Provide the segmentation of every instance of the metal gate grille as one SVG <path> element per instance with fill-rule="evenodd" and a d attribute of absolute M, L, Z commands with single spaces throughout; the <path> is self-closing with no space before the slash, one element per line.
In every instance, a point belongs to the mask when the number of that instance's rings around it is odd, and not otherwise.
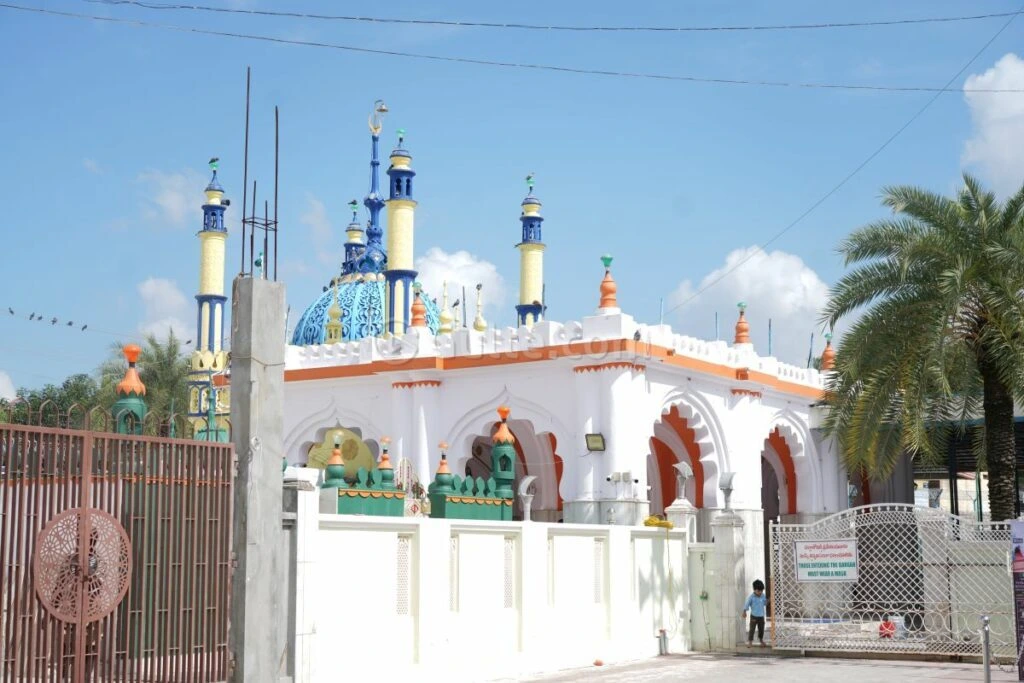
<path fill-rule="evenodd" d="M 991 615 L 991 650 L 996 657 L 1015 657 L 1013 601 L 1009 564 L 1009 526 L 1005 523 L 978 523 L 937 510 L 906 505 L 885 504 L 856 507 L 811 524 L 771 524 L 772 632 L 774 647 L 784 649 L 913 653 L 943 655 L 978 655 L 982 652 L 978 633 L 981 615 Z M 856 581 L 798 581 L 796 556 L 797 541 L 843 541 L 855 539 L 858 558 Z M 881 626 L 887 616 L 892 626 Z"/>
<path fill-rule="evenodd" d="M 227 444 L 0 423 L 0 683 L 36 681 L 193 681 L 200 683 L 226 680 L 228 672 L 227 629 L 230 565 L 231 494 L 234 452 Z"/>

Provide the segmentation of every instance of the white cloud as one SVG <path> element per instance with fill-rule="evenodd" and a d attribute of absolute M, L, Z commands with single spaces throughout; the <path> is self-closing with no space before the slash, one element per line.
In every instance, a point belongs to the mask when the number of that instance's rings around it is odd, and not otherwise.
<path fill-rule="evenodd" d="M 98 162 L 93 159 L 87 158 L 83 160 L 83 167 L 91 173 L 96 174 L 100 174 L 103 172 L 98 163 Z"/>
<path fill-rule="evenodd" d="M 340 268 L 344 253 L 342 245 L 345 240 L 344 236 L 335 234 L 323 202 L 311 195 L 307 194 L 306 199 L 307 203 L 306 208 L 300 217 L 300 223 L 309 228 L 312 244 L 320 262 Z"/>
<path fill-rule="evenodd" d="M 465 287 L 470 306 L 466 314 L 468 323 L 475 317 L 476 305 L 476 287 L 478 283 L 483 285 L 482 293 L 486 318 L 490 311 L 498 310 L 503 306 L 505 297 L 505 283 L 494 264 L 478 258 L 464 250 L 448 253 L 437 247 L 432 247 L 422 256 L 415 261 L 419 281 L 423 286 L 425 293 L 441 301 L 443 281 L 448 281 L 449 303 L 462 298 L 462 288 Z"/>
<path fill-rule="evenodd" d="M 713 338 L 715 312 L 719 314 L 720 338 L 732 343 L 737 315 L 737 302 L 744 301 L 747 305 L 746 316 L 751 326 L 751 338 L 758 353 L 766 355 L 768 350 L 768 319 L 772 320 L 772 354 L 782 361 L 802 366 L 806 364 L 811 332 L 815 333 L 814 355 L 819 355 L 824 346 L 818 321 L 820 313 L 828 298 L 828 286 L 797 256 L 780 251 L 764 253 L 757 246 L 734 250 L 728 254 L 723 265 L 707 274 L 696 288 L 689 280 L 681 283 L 666 302 L 669 309 L 689 301 L 671 314 L 673 325 L 678 331 L 703 339 Z M 722 277 L 726 272 L 730 273 L 694 299 L 689 300 L 694 294 Z"/>
<path fill-rule="evenodd" d="M 0 371 L 0 399 L 11 400 L 16 397 L 16 389 L 10 377 L 6 372 Z"/>
<path fill-rule="evenodd" d="M 193 338 L 195 322 L 188 323 L 194 318 L 194 306 L 173 281 L 160 278 L 149 278 L 138 285 L 137 290 L 142 301 L 143 319 L 139 326 L 139 331 L 146 335 L 152 334 L 161 339 L 165 339 L 172 328 L 175 335 L 183 341 Z"/>
<path fill-rule="evenodd" d="M 145 186 L 145 207 L 144 212 L 147 219 L 164 223 L 176 227 L 188 226 L 191 222 L 197 226 L 201 223 L 201 206 L 205 199 L 203 192 L 207 182 L 201 174 L 191 168 L 183 171 L 169 173 L 156 170 L 150 170 L 139 174 L 137 180 Z"/>
<path fill-rule="evenodd" d="M 962 158 L 964 165 L 975 167 L 999 195 L 1006 196 L 1018 190 L 1024 182 L 1024 155 L 1020 155 L 1020 144 L 1024 136 L 1024 99 L 1019 94 L 997 93 L 965 92 L 965 98 L 971 113 L 974 128 L 971 138 L 966 141 Z M 968 76 L 963 89 L 1024 89 L 1024 60 L 1012 53 L 1008 53 L 984 73 Z"/>

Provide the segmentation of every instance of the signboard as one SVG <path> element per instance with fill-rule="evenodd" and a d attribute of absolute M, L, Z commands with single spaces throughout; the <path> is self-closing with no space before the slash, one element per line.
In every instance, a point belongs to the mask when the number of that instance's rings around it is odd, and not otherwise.
<path fill-rule="evenodd" d="M 858 576 L 857 539 L 836 539 L 832 540 L 795 541 L 796 578 L 798 582 L 857 582 Z"/>
<path fill-rule="evenodd" d="M 1018 672 L 1018 681 L 1024 681 L 1024 660 L 1021 656 L 1021 645 L 1024 638 L 1024 521 L 1010 521 L 1010 527 L 1011 547 L 1010 547 L 1016 621 L 1016 633 Z"/>

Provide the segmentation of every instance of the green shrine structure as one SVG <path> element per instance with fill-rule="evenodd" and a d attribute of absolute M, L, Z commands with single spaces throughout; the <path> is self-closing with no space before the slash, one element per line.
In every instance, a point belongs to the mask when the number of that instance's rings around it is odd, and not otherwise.
<path fill-rule="evenodd" d="M 405 516 L 405 492 L 397 488 L 394 482 L 394 471 L 388 453 L 388 438 L 381 439 L 382 453 L 379 461 L 369 469 L 359 466 L 352 477 L 347 473 L 340 442 L 337 438 L 332 454 L 326 465 L 322 489 L 337 489 L 337 514 L 389 516 Z"/>
<path fill-rule="evenodd" d="M 433 481 L 428 488 L 428 496 L 430 503 L 430 517 L 435 518 L 512 521 L 513 511 L 513 489 L 515 456 L 514 437 L 506 424 L 511 409 L 502 405 L 497 411 L 502 420 L 492 439 L 493 445 L 491 456 L 491 475 L 488 479 L 468 477 L 462 479 L 450 471 L 446 454 L 447 445 L 443 442 L 439 445 L 442 451 L 441 460 Z"/>
<path fill-rule="evenodd" d="M 120 434 L 127 435 L 143 435 L 143 421 L 147 413 L 147 408 L 144 398 L 146 394 L 146 388 L 141 380 L 136 366 L 142 349 L 133 343 L 123 347 L 122 351 L 128 364 L 126 374 L 116 387 L 116 393 L 118 397 L 111 410 L 115 421 L 115 431 Z"/>

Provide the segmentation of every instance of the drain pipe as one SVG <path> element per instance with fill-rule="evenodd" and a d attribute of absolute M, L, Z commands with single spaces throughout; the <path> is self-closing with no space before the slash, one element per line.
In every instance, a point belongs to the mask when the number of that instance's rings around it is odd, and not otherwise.
<path fill-rule="evenodd" d="M 666 629 L 662 628 L 663 629 L 659 629 L 658 635 L 659 651 L 659 656 L 667 655 L 669 654 L 668 645 L 667 634 Z"/>

